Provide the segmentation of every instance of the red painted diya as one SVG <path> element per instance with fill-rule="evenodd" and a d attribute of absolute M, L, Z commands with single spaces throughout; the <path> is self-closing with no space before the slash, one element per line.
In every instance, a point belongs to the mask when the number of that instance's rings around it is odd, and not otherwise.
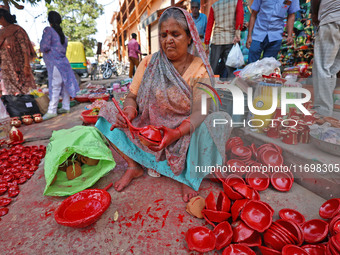
<path fill-rule="evenodd" d="M 338 235 L 336 234 L 340 233 L 340 214 L 339 214 L 333 218 L 330 222 L 329 227 L 329 231 L 331 235 Z"/>
<path fill-rule="evenodd" d="M 117 109 L 122 116 L 125 120 L 126 121 L 132 136 L 134 139 L 134 133 L 137 133 L 137 135 L 143 145 L 147 146 L 154 145 L 159 145 L 163 137 L 162 136 L 161 131 L 154 126 L 150 125 L 147 126 L 142 128 L 138 128 L 134 127 L 130 121 L 126 116 L 115 99 L 116 98 L 111 98 L 114 103 Z M 110 130 L 113 130 L 112 126 Z"/>
<path fill-rule="evenodd" d="M 192 250 L 199 252 L 206 252 L 210 251 L 214 249 L 216 244 L 216 238 L 214 233 L 209 229 L 205 227 L 196 227 L 189 229 L 186 234 L 186 239 L 188 246 L 189 249 Z"/>
<path fill-rule="evenodd" d="M 281 252 L 275 250 L 264 246 L 259 246 L 259 250 L 261 251 L 262 255 L 281 255 Z"/>
<path fill-rule="evenodd" d="M 307 252 L 307 254 L 312 255 L 325 255 L 326 253 L 326 247 L 323 245 L 314 245 L 308 244 L 310 245 L 305 245 L 301 247 L 303 250 Z"/>
<path fill-rule="evenodd" d="M 216 242 L 215 249 L 219 250 L 225 247 L 231 243 L 232 239 L 233 233 L 232 229 L 230 225 L 227 221 L 220 223 L 214 228 L 213 233 L 215 234 L 216 238 Z"/>
<path fill-rule="evenodd" d="M 251 249 L 245 245 L 239 244 L 231 244 L 223 251 L 222 255 L 255 255 L 255 252 Z"/>
<path fill-rule="evenodd" d="M 337 215 L 339 212 L 340 214 L 340 199 L 336 198 L 334 198 L 327 201 L 320 207 L 319 212 L 320 217 L 324 218 L 325 219 L 330 219 Z"/>
<path fill-rule="evenodd" d="M 246 182 L 254 189 L 258 191 L 262 191 L 267 189 L 268 188 L 270 183 L 270 179 L 268 175 L 266 173 L 262 172 L 251 172 L 247 175 L 246 180 Z"/>
<path fill-rule="evenodd" d="M 286 192 L 290 190 L 293 184 L 293 180 L 290 175 L 284 172 L 274 172 L 271 176 L 271 183 L 275 189 L 279 191 Z"/>
<path fill-rule="evenodd" d="M 322 220 L 318 219 L 314 219 L 306 222 L 302 225 L 302 229 L 304 234 L 304 238 L 307 243 L 318 243 L 322 241 L 326 238 L 328 231 L 328 223 Z"/>
<path fill-rule="evenodd" d="M 266 165 L 269 166 L 273 166 L 273 167 L 277 166 L 281 166 L 283 163 L 283 159 L 282 155 L 278 152 L 274 150 L 265 150 L 261 156 L 261 162 Z"/>
<path fill-rule="evenodd" d="M 299 212 L 295 210 L 286 208 L 279 211 L 279 215 L 281 219 L 290 220 L 300 225 L 304 223 L 305 221 L 305 217 Z"/>
<path fill-rule="evenodd" d="M 273 214 L 272 212 L 266 205 L 259 201 L 249 201 L 245 206 L 242 211 L 241 214 L 241 219 L 251 228 L 261 233 L 262 232 L 269 228 L 272 223 L 272 218 Z"/>
<path fill-rule="evenodd" d="M 290 255 L 294 254 L 295 255 L 309 255 L 306 251 L 299 247 L 295 245 L 287 245 L 283 247 L 282 251 L 282 255 Z"/>

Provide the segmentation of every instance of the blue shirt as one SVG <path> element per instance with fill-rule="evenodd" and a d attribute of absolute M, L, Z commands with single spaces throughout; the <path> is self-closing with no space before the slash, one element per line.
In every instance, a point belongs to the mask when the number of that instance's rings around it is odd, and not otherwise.
<path fill-rule="evenodd" d="M 206 32 L 207 22 L 207 16 L 205 14 L 201 13 L 199 13 L 199 17 L 197 19 L 193 18 L 195 24 L 200 37 L 204 37 L 202 38 L 204 39 L 200 38 L 202 39 L 200 40 L 204 40 L 205 30 Z M 192 14 L 191 15 L 192 17 Z"/>
<path fill-rule="evenodd" d="M 252 36 L 252 40 L 254 40 L 262 42 L 268 34 L 268 41 L 270 42 L 278 40 L 282 40 L 282 36 L 284 27 L 284 21 L 287 15 L 294 13 L 300 10 L 299 4 L 299 0 L 293 0 L 289 1 L 281 0 L 254 0 L 251 9 L 258 12 L 253 31 Z M 283 2 L 291 2 L 290 4 L 286 4 Z"/>

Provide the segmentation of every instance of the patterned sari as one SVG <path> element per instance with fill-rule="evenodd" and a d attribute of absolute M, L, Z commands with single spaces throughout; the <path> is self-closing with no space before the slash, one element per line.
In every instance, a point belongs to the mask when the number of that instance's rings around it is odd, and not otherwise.
<path fill-rule="evenodd" d="M 9 25 L 0 29 L 0 63 L 3 81 L 6 93 L 7 94 L 14 94 L 19 93 L 24 94 L 28 94 L 30 90 L 35 89 L 36 85 L 34 79 L 30 66 L 26 68 L 31 72 L 25 74 L 24 70 L 25 64 L 25 60 L 29 62 L 36 56 L 35 52 L 27 34 L 20 26 L 13 24 Z"/>
<path fill-rule="evenodd" d="M 193 100 L 200 100 L 199 90 L 195 89 L 195 85 L 189 86 L 168 59 L 162 49 L 153 55 L 146 69 L 137 94 L 138 115 L 131 123 L 137 127 L 143 127 L 149 125 L 159 126 L 163 125 L 169 128 L 175 128 L 179 126 L 183 120 L 188 118 L 191 113 Z M 183 176 L 183 171 L 187 169 L 190 164 L 195 163 L 188 161 L 187 157 L 190 144 L 193 136 L 199 132 L 200 128 L 196 129 L 194 134 L 183 136 L 172 144 L 160 151 L 156 152 L 151 151 L 145 146 L 140 143 L 139 139 L 133 139 L 128 129 L 122 129 L 128 139 L 120 137 L 116 139 L 111 135 L 107 136 L 107 132 L 103 131 L 103 120 L 99 119 L 96 125 L 118 148 L 128 156 L 143 165 L 148 165 L 144 158 L 149 158 L 148 155 L 152 155 L 151 159 L 162 164 L 157 166 L 157 164 L 153 162 L 146 167 L 152 168 L 164 175 L 173 178 L 180 175 L 185 179 L 189 178 L 186 172 Z M 194 52 L 199 55 L 203 62 L 211 80 L 205 81 L 213 85 L 213 78 L 212 71 L 204 51 L 197 31 L 193 20 L 189 13 L 182 9 L 178 8 L 182 11 L 186 18 L 191 34 L 194 43 L 189 47 L 188 52 Z M 105 118 L 109 122 L 114 123 L 116 111 L 114 106 L 107 104 L 100 112 L 100 116 Z M 229 136 L 231 132 L 225 132 L 223 136 L 212 140 L 209 134 L 210 141 L 226 140 Z M 124 139 L 124 144 L 133 143 L 130 151 L 123 148 L 122 139 Z M 195 185 L 176 179 L 196 189 L 198 189 L 201 180 Z M 220 151 L 224 154 L 224 146 L 215 146 L 215 152 Z M 209 128 L 212 123 L 206 124 L 207 120 L 200 125 Z M 163 168 L 168 168 L 172 171 L 169 173 Z M 196 143 L 195 146 L 196 151 L 200 145 Z M 135 152 L 138 148 L 144 152 Z M 208 130 L 203 131 L 207 136 Z M 215 131 L 209 131 L 210 135 Z M 221 161 L 221 155 L 218 160 Z"/>

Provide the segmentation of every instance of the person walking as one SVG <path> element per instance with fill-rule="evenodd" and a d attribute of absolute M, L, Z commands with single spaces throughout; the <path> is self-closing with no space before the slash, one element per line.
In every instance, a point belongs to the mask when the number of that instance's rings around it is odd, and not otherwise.
<path fill-rule="evenodd" d="M 313 77 L 314 97 L 314 107 L 318 114 L 326 116 L 332 116 L 333 112 L 333 93 L 336 86 L 337 73 L 340 71 L 340 1 L 330 0 L 312 0 L 312 18 L 313 24 L 318 28 L 315 36 L 314 51 L 314 62 L 312 71 Z"/>
<path fill-rule="evenodd" d="M 138 54 L 142 54 L 140 50 L 140 46 L 137 41 L 137 35 L 134 33 L 132 33 L 131 36 L 132 37 L 128 44 L 128 53 L 130 65 L 129 73 L 129 77 L 132 78 L 134 73 L 134 69 L 135 67 L 137 68 L 139 64 L 139 58 Z"/>
<path fill-rule="evenodd" d="M 204 38 L 206 30 L 207 24 L 207 16 L 205 15 L 206 14 L 200 13 L 200 0 L 192 0 L 191 3 L 191 15 L 193 19 L 200 37 L 201 41 L 204 42 Z"/>
<path fill-rule="evenodd" d="M 214 24 L 215 24 L 213 36 L 211 41 L 210 52 L 210 63 L 213 70 L 214 74 L 220 74 L 222 78 L 232 77 L 232 74 L 235 68 L 225 66 L 225 62 L 230 51 L 233 45 L 240 41 L 240 31 L 243 25 L 244 15 L 242 0 L 219 0 L 213 4 L 210 10 L 206 31 L 205 38 L 205 45 L 209 45 L 212 31 Z M 220 60 L 222 60 L 222 65 L 218 65 Z"/>
<path fill-rule="evenodd" d="M 47 113 L 43 117 L 44 121 L 57 116 L 57 113 L 68 113 L 70 110 L 70 96 L 75 98 L 77 90 L 79 92 L 79 86 L 66 55 L 66 51 L 68 42 L 64 34 L 60 25 L 62 21 L 60 14 L 54 11 L 50 11 L 48 14 L 48 19 L 50 26 L 45 28 L 40 45 L 40 50 L 43 54 L 43 58 L 48 71 L 49 87 L 49 96 L 50 100 Z M 62 108 L 57 111 L 60 94 L 62 97 Z"/>
<path fill-rule="evenodd" d="M 36 54 L 29 38 L 25 30 L 18 25 L 16 25 L 16 15 L 11 15 L 8 7 L 0 5 L 0 24 L 2 27 L 0 30 L 0 66 L 2 77 L 1 95 L 28 94 L 32 89 L 36 89 L 35 81 L 31 70 L 30 63 L 36 56 Z"/>
<path fill-rule="evenodd" d="M 262 53 L 263 51 L 263 57 L 272 57 L 276 58 L 281 47 L 283 30 L 284 28 L 284 21 L 288 13 L 287 22 L 287 45 L 293 44 L 294 41 L 292 36 L 295 18 L 295 13 L 300 10 L 299 4 L 299 0 L 274 0 L 270 1 L 254 0 L 251 6 L 252 11 L 248 27 L 248 34 L 246 46 L 249 50 L 248 63 L 254 62 L 260 59 Z"/>

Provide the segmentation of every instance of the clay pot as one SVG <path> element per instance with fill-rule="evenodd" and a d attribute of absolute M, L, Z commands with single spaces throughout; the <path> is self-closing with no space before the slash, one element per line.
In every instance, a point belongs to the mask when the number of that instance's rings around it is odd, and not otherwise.
<path fill-rule="evenodd" d="M 229 223 L 225 221 L 225 222 L 220 223 L 214 228 L 213 233 L 215 234 L 216 240 L 216 244 L 215 249 L 219 250 L 225 247 L 230 244 L 232 240 L 233 232 L 231 227 Z"/>
<path fill-rule="evenodd" d="M 262 255 L 281 255 L 281 252 L 275 250 L 264 246 L 259 246 L 260 252 L 261 250 Z"/>
<path fill-rule="evenodd" d="M 69 181 L 70 180 L 71 180 L 75 178 L 80 176 L 82 173 L 81 165 L 78 161 L 74 161 L 73 163 L 66 168 L 66 175 Z"/>
<path fill-rule="evenodd" d="M 275 189 L 279 191 L 286 192 L 290 190 L 293 184 L 293 180 L 290 175 L 284 172 L 274 172 L 271 176 L 271 183 Z"/>
<path fill-rule="evenodd" d="M 79 154 L 80 161 L 84 164 L 88 164 L 86 165 L 92 166 L 96 165 L 100 162 L 99 161 L 98 159 L 94 159 L 80 155 Z"/>
<path fill-rule="evenodd" d="M 233 255 L 240 254 L 255 255 L 255 252 L 245 245 L 239 244 L 231 244 L 223 251 L 222 255 Z"/>
<path fill-rule="evenodd" d="M 200 252 L 206 252 L 210 251 L 214 249 L 216 244 L 216 238 L 213 232 L 209 229 L 205 227 L 196 227 L 189 229 L 186 234 L 186 239 L 188 246 L 189 250 L 192 250 Z"/>
<path fill-rule="evenodd" d="M 23 135 L 21 131 L 15 127 L 13 126 L 10 131 L 9 133 L 9 137 L 12 142 L 18 142 L 23 141 Z"/>
<path fill-rule="evenodd" d="M 288 209 L 282 209 L 279 211 L 279 215 L 281 219 L 290 220 L 300 225 L 304 223 L 305 221 L 305 217 L 299 212 L 295 210 L 286 208 Z"/>
<path fill-rule="evenodd" d="M 320 217 L 324 218 L 325 219 L 331 219 L 339 213 L 340 213 L 340 199 L 336 198 L 334 198 L 327 201 L 320 207 L 319 212 Z"/>
<path fill-rule="evenodd" d="M 39 123 L 43 121 L 43 118 L 41 116 L 37 116 L 35 117 L 34 118 L 34 122 Z M 40 115 L 40 114 L 39 113 L 39 115 Z"/>
<path fill-rule="evenodd" d="M 239 216 L 240 213 L 246 204 L 249 200 L 247 199 L 238 199 L 240 200 L 236 200 L 233 204 L 231 208 L 232 220 L 233 222 L 236 221 Z"/>
<path fill-rule="evenodd" d="M 191 198 L 189 202 L 187 203 L 186 210 L 189 214 L 198 218 L 203 218 L 202 210 L 205 208 L 206 204 L 205 205 L 205 200 L 203 197 L 199 196 Z"/>
<path fill-rule="evenodd" d="M 57 176 L 56 174 L 50 185 L 52 185 L 56 182 L 57 178 Z"/>
<path fill-rule="evenodd" d="M 29 125 L 33 123 L 33 120 L 30 115 L 24 115 L 26 116 L 22 116 L 22 122 L 27 125 Z"/>
<path fill-rule="evenodd" d="M 318 219 L 314 219 L 306 222 L 302 225 L 302 229 L 304 234 L 305 241 L 308 243 L 318 243 L 322 241 L 326 238 L 328 231 L 328 223 L 322 220 Z"/>
<path fill-rule="evenodd" d="M 272 218 L 273 214 L 272 212 L 266 205 L 259 201 L 249 201 L 244 207 L 240 216 L 243 221 L 251 228 L 261 233 L 262 232 L 269 228 L 272 223 Z"/>
<path fill-rule="evenodd" d="M 295 245 L 288 245 L 284 246 L 282 251 L 282 255 L 292 255 L 290 254 L 299 255 L 308 255 L 308 253 L 306 251 L 299 247 Z"/>
<path fill-rule="evenodd" d="M 17 128 L 21 126 L 22 123 L 21 122 L 19 118 L 20 117 L 15 117 L 11 118 L 11 124 L 10 122 L 11 126 L 13 126 L 17 127 Z"/>
<path fill-rule="evenodd" d="M 67 167 L 71 165 L 72 165 L 72 160 L 68 159 L 66 161 L 59 166 L 58 170 L 66 172 Z"/>

